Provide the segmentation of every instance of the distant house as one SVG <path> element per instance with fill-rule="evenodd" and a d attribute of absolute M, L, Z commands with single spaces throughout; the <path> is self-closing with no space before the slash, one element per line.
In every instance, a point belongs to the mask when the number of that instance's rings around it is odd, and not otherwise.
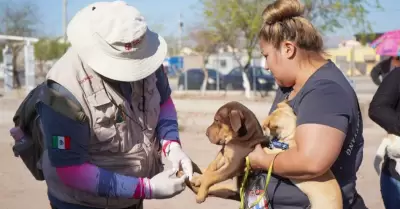
<path fill-rule="evenodd" d="M 235 54 L 232 52 L 221 52 L 223 53 L 219 53 L 213 54 L 209 56 L 207 61 L 206 62 L 206 67 L 209 68 L 215 69 L 222 73 L 222 74 L 226 74 L 230 72 L 232 69 L 237 67 L 244 66 L 246 63 L 248 58 L 247 53 L 241 52 L 236 52 Z M 263 59 L 261 57 L 259 52 L 258 51 L 253 53 L 253 57 L 250 64 L 253 65 L 258 66 L 262 66 Z"/>
<path fill-rule="evenodd" d="M 209 56 L 207 61 L 206 62 L 206 67 L 209 68 L 215 69 L 222 73 L 222 74 L 226 74 L 230 72 L 233 68 L 239 66 L 239 62 L 237 61 L 233 55 L 233 53 L 227 52 L 225 53 L 223 53 L 213 54 Z"/>

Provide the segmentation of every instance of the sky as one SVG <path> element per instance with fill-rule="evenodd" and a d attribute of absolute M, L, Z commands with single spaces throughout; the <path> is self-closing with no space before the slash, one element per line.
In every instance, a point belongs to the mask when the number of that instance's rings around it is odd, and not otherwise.
<path fill-rule="evenodd" d="M 181 12 L 184 25 L 184 33 L 188 31 L 192 27 L 202 21 L 201 12 L 201 5 L 198 0 L 124 0 L 134 6 L 141 12 L 146 19 L 150 28 L 165 36 L 178 36 L 179 18 Z M 63 0 L 0 0 L 0 3 L 9 2 L 19 3 L 29 1 L 35 2 L 38 8 L 38 13 L 41 20 L 39 27 L 41 34 L 48 36 L 60 36 L 63 34 L 62 15 Z M 383 32 L 395 29 L 400 29 L 400 23 L 398 15 L 400 11 L 400 0 L 379 0 L 385 11 L 381 11 L 374 9 L 367 18 L 372 22 L 374 32 Z M 67 12 L 69 19 L 80 9 L 91 3 L 102 0 L 68 0 Z M 348 27 L 337 31 L 333 35 L 340 36 L 350 36 L 356 32 Z M 368 0 L 372 2 L 377 0 Z"/>

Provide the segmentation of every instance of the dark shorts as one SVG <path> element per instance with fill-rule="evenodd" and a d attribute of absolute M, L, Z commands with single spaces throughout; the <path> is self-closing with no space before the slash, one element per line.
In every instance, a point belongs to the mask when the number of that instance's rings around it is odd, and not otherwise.
<path fill-rule="evenodd" d="M 135 206 L 137 205 L 130 207 L 124 209 L 143 209 L 142 203 L 140 207 Z M 51 205 L 51 209 L 60 209 L 56 207 L 52 205 Z"/>
<path fill-rule="evenodd" d="M 368 209 L 362 197 L 357 193 L 355 196 L 355 199 L 353 203 L 350 208 L 351 209 Z"/>
<path fill-rule="evenodd" d="M 50 194 L 48 194 L 49 199 L 50 203 L 51 209 L 103 209 L 101 208 L 95 208 L 79 205 L 72 204 L 61 201 L 56 198 Z M 139 202 L 141 203 L 125 208 L 120 208 L 123 209 L 143 209 L 143 200 Z"/>
<path fill-rule="evenodd" d="M 136 205 L 126 208 L 123 209 L 143 209 L 143 200 L 140 205 Z M 52 205 L 51 204 L 51 209 L 60 209 L 62 208 L 58 208 Z M 98 209 L 97 207 L 96 209 Z"/>

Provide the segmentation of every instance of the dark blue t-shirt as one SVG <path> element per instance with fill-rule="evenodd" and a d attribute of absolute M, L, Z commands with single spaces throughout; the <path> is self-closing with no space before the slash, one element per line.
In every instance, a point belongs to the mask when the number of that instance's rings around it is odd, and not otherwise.
<path fill-rule="evenodd" d="M 344 209 L 349 209 L 357 192 L 356 191 L 356 175 L 362 160 L 362 151 L 364 142 L 363 135 L 363 127 L 361 114 L 356 94 L 346 78 L 333 62 L 329 61 L 312 75 L 294 98 L 289 103 L 297 116 L 297 126 L 309 123 L 326 125 L 340 130 L 346 134 L 346 138 L 339 156 L 331 169 L 337 179 L 342 190 L 344 205 Z M 281 178 L 277 176 L 273 176 L 268 187 L 268 196 L 273 209 L 292 209 L 307 208 L 309 204 L 308 198 L 295 186 L 287 179 Z M 290 88 L 281 88 L 277 90 L 276 97 L 271 108 L 270 113 L 276 109 L 276 104 L 282 101 L 287 97 L 291 90 Z"/>

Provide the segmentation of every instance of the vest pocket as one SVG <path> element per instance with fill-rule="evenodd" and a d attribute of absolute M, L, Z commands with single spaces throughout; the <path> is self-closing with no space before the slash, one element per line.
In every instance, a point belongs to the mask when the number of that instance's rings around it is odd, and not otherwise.
<path fill-rule="evenodd" d="M 127 133 L 126 124 L 122 129 L 118 130 L 116 124 L 116 113 L 118 109 L 111 101 L 104 90 L 100 90 L 95 94 L 88 97 L 89 104 L 92 108 L 93 128 L 93 132 L 96 137 L 94 137 L 91 143 L 94 150 L 98 151 L 102 151 L 121 152 L 121 141 L 119 136 L 118 138 L 118 132 Z M 124 121 L 120 123 L 125 123 Z"/>
<path fill-rule="evenodd" d="M 116 129 L 114 125 L 112 125 L 109 127 L 99 126 L 97 123 L 93 129 L 93 131 L 96 136 L 95 138 L 98 140 L 92 142 L 93 148 L 94 149 L 98 151 L 106 151 L 119 152 L 120 146 L 120 141 L 116 139 L 116 135 L 117 133 Z"/>

